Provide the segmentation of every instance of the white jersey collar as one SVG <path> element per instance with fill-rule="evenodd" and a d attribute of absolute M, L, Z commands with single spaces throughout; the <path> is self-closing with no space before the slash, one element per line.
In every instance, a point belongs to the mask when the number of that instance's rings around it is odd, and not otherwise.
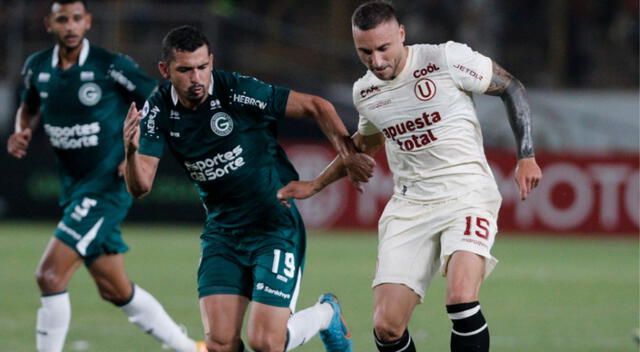
<path fill-rule="evenodd" d="M 88 40 L 89 39 L 84 38 L 82 42 L 82 48 L 79 57 L 78 62 L 78 66 L 82 66 L 85 63 L 89 53 L 90 48 L 90 44 Z M 58 66 L 59 62 L 59 44 L 56 44 L 53 50 L 53 52 L 51 62 L 51 66 L 54 67 Z"/>
<path fill-rule="evenodd" d="M 179 100 L 177 92 L 174 86 L 172 85 L 171 84 L 171 89 L 170 91 L 173 104 L 175 106 L 177 105 Z M 211 75 L 211 82 L 210 86 L 208 90 L 208 94 L 211 95 L 213 94 L 213 89 L 214 81 L 212 73 Z"/>

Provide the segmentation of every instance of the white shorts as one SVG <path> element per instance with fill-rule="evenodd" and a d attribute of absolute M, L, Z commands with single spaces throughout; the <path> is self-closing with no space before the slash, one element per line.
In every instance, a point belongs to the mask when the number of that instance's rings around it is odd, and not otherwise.
<path fill-rule="evenodd" d="M 422 300 L 433 277 L 439 269 L 445 277 L 449 256 L 460 250 L 475 253 L 485 257 L 485 279 L 499 261 L 490 254 L 497 231 L 497 221 L 501 200 L 499 192 L 493 188 L 482 188 L 470 192 L 463 197 L 439 202 L 424 203 L 406 199 L 394 195 L 387 204 L 379 222 L 379 237 L 377 266 L 372 287 L 386 283 L 404 284 L 418 294 Z"/>

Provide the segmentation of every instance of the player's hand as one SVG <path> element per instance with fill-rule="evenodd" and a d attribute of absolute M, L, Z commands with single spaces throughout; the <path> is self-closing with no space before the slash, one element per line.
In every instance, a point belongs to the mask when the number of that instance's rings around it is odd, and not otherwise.
<path fill-rule="evenodd" d="M 7 142 L 7 150 L 9 154 L 18 159 L 20 159 L 26 156 L 28 147 L 32 136 L 32 132 L 30 128 L 26 128 L 19 132 L 13 133 L 9 138 Z"/>
<path fill-rule="evenodd" d="M 310 197 L 317 193 L 321 188 L 316 185 L 314 181 L 291 181 L 284 187 L 277 191 L 277 197 L 281 204 L 289 208 L 292 206 L 288 203 L 288 199 L 292 198 L 297 199 L 305 199 Z"/>
<path fill-rule="evenodd" d="M 531 191 L 537 186 L 542 178 L 542 173 L 540 168 L 537 164 L 534 158 L 525 158 L 519 160 L 516 167 L 515 176 L 515 181 L 519 188 L 521 200 L 525 200 L 528 196 Z"/>
<path fill-rule="evenodd" d="M 124 122 L 123 131 L 123 137 L 124 143 L 125 155 L 129 156 L 134 154 L 138 150 L 140 133 L 140 127 L 139 127 L 142 111 L 138 111 L 134 102 L 132 102 L 128 111 L 126 118 Z"/>
<path fill-rule="evenodd" d="M 359 184 L 361 182 L 367 182 L 373 176 L 373 172 L 376 164 L 374 159 L 366 153 L 353 153 L 342 160 L 344 164 L 350 181 L 359 192 L 363 192 Z"/>

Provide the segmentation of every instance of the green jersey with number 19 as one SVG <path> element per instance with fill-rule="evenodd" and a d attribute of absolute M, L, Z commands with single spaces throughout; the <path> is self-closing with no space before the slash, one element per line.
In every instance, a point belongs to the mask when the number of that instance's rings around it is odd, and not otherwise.
<path fill-rule="evenodd" d="M 66 70 L 59 69 L 58 46 L 31 55 L 26 61 L 23 71 L 24 87 L 20 95 L 21 101 L 33 111 L 39 109 L 44 129 L 57 156 L 62 186 L 60 200 L 61 205 L 88 194 L 100 194 L 115 201 L 130 201 L 122 178 L 117 175 L 117 167 L 124 159 L 122 136 L 122 125 L 129 105 L 133 100 L 140 105 L 158 83 L 146 74 L 129 58 L 91 45 L 85 38 L 77 64 Z"/>
<path fill-rule="evenodd" d="M 181 105 L 174 87 L 168 82 L 164 84 L 148 99 L 143 109 L 139 153 L 161 158 L 165 144 L 170 150 L 197 188 L 207 214 L 206 234 L 214 234 L 219 231 L 250 227 L 261 229 L 262 233 L 278 236 L 282 227 L 291 227 L 298 210 L 285 208 L 277 200 L 276 191 L 291 180 L 297 180 L 298 176 L 276 139 L 275 121 L 284 117 L 290 89 L 268 84 L 240 74 L 214 70 L 208 98 L 193 111 Z"/>

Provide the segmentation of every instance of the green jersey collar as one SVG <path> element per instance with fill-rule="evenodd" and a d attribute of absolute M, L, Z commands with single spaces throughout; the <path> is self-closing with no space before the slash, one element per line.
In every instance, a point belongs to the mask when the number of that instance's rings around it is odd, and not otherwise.
<path fill-rule="evenodd" d="M 90 47 L 88 39 L 84 38 L 82 42 L 82 48 L 79 57 L 78 62 L 78 66 L 82 66 L 85 62 L 88 56 L 89 52 L 89 47 Z M 56 44 L 53 50 L 53 52 L 51 62 L 51 66 L 55 68 L 58 65 L 59 61 L 59 46 L 60 45 Z"/>
<path fill-rule="evenodd" d="M 170 90 L 172 101 L 174 106 L 177 106 L 178 102 L 179 101 L 177 92 L 174 87 L 175 86 L 171 85 L 171 90 Z M 212 96 L 213 94 L 213 89 L 214 81 L 213 74 L 211 74 L 211 83 L 209 88 L 208 91 L 209 96 Z"/>

